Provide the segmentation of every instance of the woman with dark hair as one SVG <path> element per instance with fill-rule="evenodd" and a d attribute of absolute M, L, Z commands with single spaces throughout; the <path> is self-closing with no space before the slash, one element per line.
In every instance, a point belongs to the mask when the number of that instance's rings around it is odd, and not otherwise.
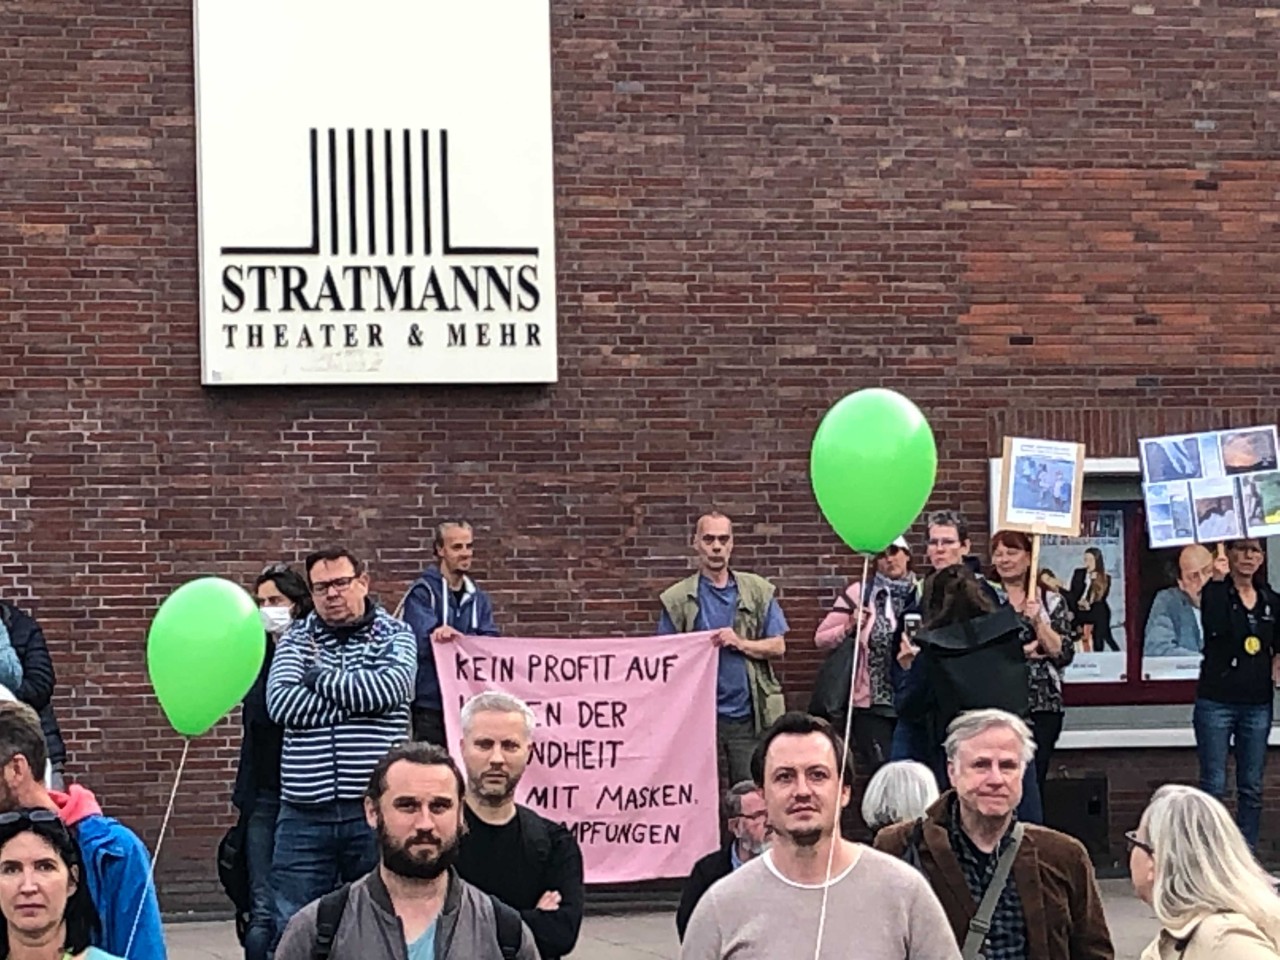
<path fill-rule="evenodd" d="M 1274 685 L 1277 678 L 1277 619 L 1280 615 L 1280 598 L 1260 575 L 1265 556 L 1261 541 L 1255 537 L 1227 541 L 1228 578 L 1206 582 L 1201 592 L 1200 613 L 1204 645 L 1193 716 L 1200 775 L 1200 789 L 1220 800 L 1225 800 L 1228 756 L 1235 753 L 1237 822 L 1251 849 L 1257 848 L 1263 803 L 1263 781 L 1269 734 L 1272 729 Z"/>
<path fill-rule="evenodd" d="M 1112 634 L 1111 621 L 1112 612 L 1108 602 L 1111 580 L 1106 571 L 1102 551 L 1095 547 L 1088 547 L 1084 554 L 1084 566 L 1074 571 L 1068 598 L 1075 608 L 1082 631 L 1081 648 L 1086 651 L 1102 652 L 1108 648 L 1119 653 L 1119 647 Z"/>
<path fill-rule="evenodd" d="M 1042 794 L 1053 751 L 1063 726 L 1062 671 L 1073 661 L 1075 650 L 1074 628 L 1067 603 L 1058 592 L 1044 588 L 1042 580 L 1039 590 L 1029 593 L 1032 541 L 1026 533 L 1015 531 L 999 531 L 991 538 L 995 588 L 1002 604 L 1010 605 L 1018 615 L 1022 628 L 1023 649 L 1028 659 L 1030 714 L 1036 745 L 1035 765 L 1037 782 Z"/>
<path fill-rule="evenodd" d="M 265 690 L 277 640 L 293 622 L 304 620 L 314 607 L 305 578 L 283 562 L 267 566 L 255 580 L 253 588 L 266 633 L 266 655 L 259 675 L 243 702 L 243 739 L 232 803 L 240 810 L 239 830 L 245 854 L 252 904 L 249 916 L 237 915 L 237 929 L 244 947 L 246 960 L 267 960 L 274 934 L 274 898 L 269 882 L 274 849 L 275 825 L 280 803 L 280 761 L 284 730 L 268 716 Z"/>
<path fill-rule="evenodd" d="M 0 935 L 3 939 L 1 957 L 28 960 L 119 960 L 113 955 L 89 945 L 98 925 L 98 919 L 83 877 L 83 867 L 78 848 L 55 811 L 39 808 L 24 808 L 0 814 Z"/>
<path fill-rule="evenodd" d="M 935 771 L 942 789 L 948 787 L 943 746 L 948 725 L 963 712 L 995 707 L 1025 718 L 1029 711 L 1030 677 L 1023 645 L 1023 625 L 1015 611 L 992 600 L 987 587 L 962 563 L 936 570 L 925 582 L 923 593 L 924 628 L 917 638 L 918 654 L 904 644 L 897 661 L 904 671 L 898 687 L 898 710 L 901 718 L 920 723 L 928 732 L 929 756 L 911 757 L 927 764 Z M 1038 823 L 1043 819 L 1034 765 L 1028 763 L 1018 815 L 1024 822 Z"/>

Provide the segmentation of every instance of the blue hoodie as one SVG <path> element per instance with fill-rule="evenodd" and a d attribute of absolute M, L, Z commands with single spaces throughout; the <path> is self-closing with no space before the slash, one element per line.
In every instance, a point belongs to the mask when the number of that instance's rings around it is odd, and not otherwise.
<path fill-rule="evenodd" d="M 449 590 L 437 565 L 430 565 L 410 589 L 403 604 L 402 617 L 412 628 L 417 642 L 418 662 L 414 708 L 442 710 L 442 702 L 439 682 L 430 636 L 437 627 L 447 624 L 466 636 L 499 636 L 500 632 L 494 622 L 491 598 L 468 577 L 463 578 L 463 594 L 460 602 Z M 446 617 L 442 619 L 441 611 L 447 609 Z"/>
<path fill-rule="evenodd" d="M 72 832 L 80 848 L 89 894 L 100 918 L 100 929 L 94 944 L 111 955 L 132 960 L 164 960 L 167 956 L 156 892 L 151 875 L 151 856 L 138 837 L 120 822 L 103 815 L 93 793 L 74 783 L 65 793 L 49 791 L 63 822 Z"/>

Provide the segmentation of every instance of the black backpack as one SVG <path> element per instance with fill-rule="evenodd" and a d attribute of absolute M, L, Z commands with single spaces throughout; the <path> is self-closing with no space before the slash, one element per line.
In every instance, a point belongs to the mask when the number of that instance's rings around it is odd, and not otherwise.
<path fill-rule="evenodd" d="M 833 724 L 842 721 L 848 709 L 853 677 L 854 646 L 857 641 L 858 630 L 848 636 L 833 650 L 829 653 L 819 669 L 806 713 L 825 719 Z M 833 608 L 856 617 L 860 608 L 846 590 L 839 599 L 844 601 L 844 605 Z"/>
<path fill-rule="evenodd" d="M 252 897 L 246 852 L 247 828 L 247 818 L 243 816 L 222 837 L 217 850 L 217 870 L 220 883 L 235 909 L 235 924 L 237 937 L 243 946 L 250 920 L 252 907 Z"/>
<path fill-rule="evenodd" d="M 349 882 L 321 898 L 318 903 L 315 938 L 311 953 L 311 960 L 329 960 L 334 940 L 348 901 L 350 886 Z M 519 913 L 495 897 L 488 895 L 494 910 L 497 937 L 503 960 L 516 960 L 522 941 L 522 921 Z"/>
<path fill-rule="evenodd" d="M 961 713 L 973 709 L 996 708 L 1024 718 L 1029 711 L 1029 671 L 1022 645 L 1022 624 L 1013 608 L 1006 605 L 987 615 L 919 634 L 916 642 L 928 651 L 930 663 L 929 679 L 936 701 L 936 722 L 939 733 Z"/>

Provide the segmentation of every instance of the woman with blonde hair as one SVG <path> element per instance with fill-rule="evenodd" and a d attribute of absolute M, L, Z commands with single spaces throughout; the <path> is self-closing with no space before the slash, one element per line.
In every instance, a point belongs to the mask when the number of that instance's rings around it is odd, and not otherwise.
<path fill-rule="evenodd" d="M 1130 848 L 1130 872 L 1136 894 L 1152 906 L 1164 929 L 1142 954 L 1142 960 L 1277 960 L 1280 956 L 1280 900 L 1267 873 L 1259 865 L 1225 807 L 1210 795 L 1186 785 L 1166 785 L 1157 790 L 1142 816 L 1138 829 L 1126 835 Z"/>

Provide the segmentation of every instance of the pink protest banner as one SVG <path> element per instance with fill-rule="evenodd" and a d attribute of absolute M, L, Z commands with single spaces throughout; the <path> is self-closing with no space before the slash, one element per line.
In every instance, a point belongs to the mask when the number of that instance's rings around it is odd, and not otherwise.
<path fill-rule="evenodd" d="M 538 720 L 527 769 L 515 798 L 546 816 L 564 823 L 580 841 L 588 884 L 687 876 L 697 859 L 719 846 L 719 808 L 715 745 L 716 649 L 705 632 L 656 638 L 520 639 L 505 637 L 468 637 L 434 647 L 443 697 L 447 735 L 452 754 L 459 756 L 461 706 L 471 695 L 497 689 L 529 702 Z"/>

